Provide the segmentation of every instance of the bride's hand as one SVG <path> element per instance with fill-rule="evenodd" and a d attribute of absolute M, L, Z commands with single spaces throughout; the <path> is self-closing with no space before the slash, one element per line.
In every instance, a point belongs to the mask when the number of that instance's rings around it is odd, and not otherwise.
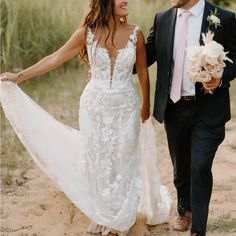
<path fill-rule="evenodd" d="M 141 113 L 141 117 L 143 123 L 144 121 L 145 123 L 146 119 L 147 121 L 150 116 L 150 106 L 142 106 Z"/>
<path fill-rule="evenodd" d="M 0 75 L 0 80 L 3 81 L 10 81 L 18 84 L 20 81 L 20 79 L 18 75 L 19 74 L 7 72 Z"/>

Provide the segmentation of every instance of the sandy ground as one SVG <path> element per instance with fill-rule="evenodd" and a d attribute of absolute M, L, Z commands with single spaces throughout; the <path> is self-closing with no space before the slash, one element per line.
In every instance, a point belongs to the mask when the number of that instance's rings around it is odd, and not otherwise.
<path fill-rule="evenodd" d="M 88 218 L 83 215 L 57 187 L 30 159 L 28 154 L 26 154 L 28 161 L 26 171 L 15 170 L 13 178 L 10 185 L 1 184 L 1 233 L 2 236 L 81 236 L 90 235 L 85 232 L 89 222 Z M 223 143 L 218 150 L 213 167 L 214 179 L 214 189 L 210 206 L 209 225 L 208 235 L 211 236 L 215 235 L 220 236 L 231 236 L 236 235 L 236 171 L 236 103 L 232 103 L 232 120 L 226 124 L 226 137 Z M 173 197 L 173 207 L 171 219 L 175 217 L 175 206 L 176 202 L 175 195 L 175 190 L 172 183 L 172 169 L 167 147 L 165 133 L 162 125 L 157 125 L 157 131 L 158 147 L 160 158 L 160 165 L 163 181 L 168 187 Z M 189 232 L 183 233 L 178 233 L 171 230 L 171 224 L 166 224 L 148 228 L 145 224 L 145 216 L 138 215 L 136 223 L 130 231 L 129 236 L 146 236 L 150 235 L 175 236 L 180 235 L 184 236 L 189 235 Z"/>

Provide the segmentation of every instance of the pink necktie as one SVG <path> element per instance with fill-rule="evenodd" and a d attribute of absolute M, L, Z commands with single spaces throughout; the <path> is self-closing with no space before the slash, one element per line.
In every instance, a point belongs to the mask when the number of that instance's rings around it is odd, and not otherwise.
<path fill-rule="evenodd" d="M 175 103 L 180 99 L 181 95 L 181 91 L 183 75 L 184 63 L 185 54 L 186 40 L 188 28 L 188 18 L 190 17 L 191 13 L 188 11 L 184 11 L 179 17 L 179 24 L 180 32 L 179 37 L 177 43 L 177 47 L 175 56 L 174 61 L 174 69 L 172 83 L 171 91 L 170 96 L 171 100 Z"/>

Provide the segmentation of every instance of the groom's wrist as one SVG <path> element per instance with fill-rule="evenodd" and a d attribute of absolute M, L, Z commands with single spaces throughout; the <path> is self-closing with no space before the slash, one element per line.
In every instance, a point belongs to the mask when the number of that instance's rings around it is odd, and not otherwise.
<path fill-rule="evenodd" d="M 149 108 L 150 108 L 151 104 L 150 106 L 150 103 L 144 103 L 143 102 L 142 107 Z"/>
<path fill-rule="evenodd" d="M 218 86 L 220 88 L 221 87 L 223 82 L 222 78 L 221 77 L 220 82 Z"/>

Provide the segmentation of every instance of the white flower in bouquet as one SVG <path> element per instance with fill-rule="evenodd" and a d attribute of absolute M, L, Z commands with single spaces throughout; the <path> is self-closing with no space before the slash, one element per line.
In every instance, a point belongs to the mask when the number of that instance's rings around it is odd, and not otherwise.
<path fill-rule="evenodd" d="M 198 76 L 201 72 L 201 66 L 194 64 L 192 64 L 190 68 L 191 73 L 189 75 L 189 79 L 193 82 L 191 83 L 195 83 L 198 81 L 196 81 L 198 77 Z"/>
<path fill-rule="evenodd" d="M 202 46 L 193 46 L 189 48 L 188 53 L 189 60 L 195 61 L 199 59 L 201 55 L 202 51 L 204 47 Z"/>
<path fill-rule="evenodd" d="M 205 66 L 204 67 L 204 68 L 209 75 L 211 75 L 211 77 L 216 78 L 221 78 L 223 74 L 223 68 L 225 67 L 225 63 L 221 64 L 215 65 L 208 64 Z"/>
<path fill-rule="evenodd" d="M 212 41 L 208 43 L 203 47 L 202 54 L 203 56 L 207 56 L 206 57 L 215 59 L 217 63 L 219 57 L 222 57 L 223 58 L 225 54 L 224 55 L 224 50 L 223 46 L 215 41 Z"/>
<path fill-rule="evenodd" d="M 205 65 L 209 65 L 207 64 L 211 65 L 215 65 L 219 63 L 219 62 L 218 58 L 206 56 L 206 55 L 202 58 L 204 58 Z"/>
<path fill-rule="evenodd" d="M 210 74 L 206 71 L 202 70 L 202 72 L 201 70 L 199 74 L 198 72 L 197 79 L 196 77 L 197 82 L 209 82 L 212 78 Z"/>

